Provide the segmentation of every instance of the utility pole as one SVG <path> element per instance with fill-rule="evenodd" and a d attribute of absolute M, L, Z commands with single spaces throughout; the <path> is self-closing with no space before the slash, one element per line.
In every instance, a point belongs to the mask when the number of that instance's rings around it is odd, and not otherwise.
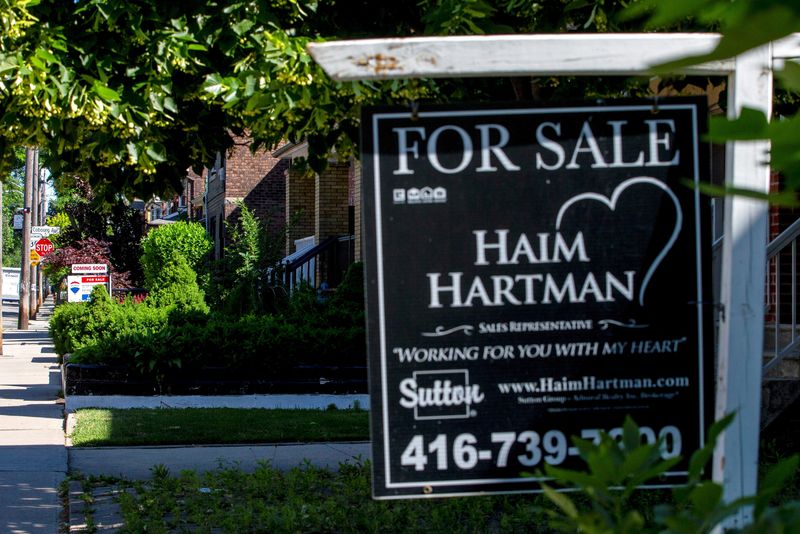
<path fill-rule="evenodd" d="M 39 148 L 34 148 L 34 160 L 31 184 L 31 202 L 28 204 L 31 209 L 31 226 L 38 225 L 38 200 Z M 30 279 L 31 283 L 29 295 L 29 307 L 30 319 L 35 320 L 38 310 L 38 291 L 37 287 L 38 277 L 38 265 L 35 266 L 31 264 L 30 269 Z"/>
<path fill-rule="evenodd" d="M 23 212 L 22 250 L 21 254 L 19 311 L 18 318 L 18 329 L 27 331 L 29 322 L 29 304 L 31 279 L 30 275 L 31 271 L 28 267 L 30 263 L 31 210 L 33 173 L 34 157 L 34 150 L 30 147 L 26 147 L 26 161 L 24 191 Z"/>
<path fill-rule="evenodd" d="M 46 184 L 45 180 L 41 178 L 42 174 L 42 169 L 37 164 L 38 170 L 39 187 L 38 189 L 39 193 L 37 202 L 38 206 L 38 226 L 46 226 L 46 211 L 45 207 L 46 189 Z M 41 262 L 38 267 L 37 288 L 37 310 L 40 309 L 45 297 L 44 286 L 43 267 L 42 269 Z"/>
<path fill-rule="evenodd" d="M 3 339 L 4 335 L 3 316 L 3 301 L 2 297 L 3 293 L 3 282 L 4 276 L 0 275 L 0 356 L 3 356 Z M 0 219 L 0 272 L 2 272 L 3 260 L 3 221 Z M 1 180 L 0 183 L 0 214 L 3 214 L 3 185 Z"/>

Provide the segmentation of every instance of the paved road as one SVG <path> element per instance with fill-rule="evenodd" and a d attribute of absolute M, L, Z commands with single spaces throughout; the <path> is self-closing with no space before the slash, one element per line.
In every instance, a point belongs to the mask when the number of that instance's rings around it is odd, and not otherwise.
<path fill-rule="evenodd" d="M 42 309 L 37 320 L 30 321 L 28 331 L 17 331 L 17 302 L 5 301 L 3 305 L 3 354 L 0 358 L 0 532 L 13 534 L 22 533 L 57 533 L 61 511 L 57 488 L 67 473 L 67 454 L 64 446 L 62 406 L 56 403 L 57 394 L 60 389 L 60 374 L 52 344 L 47 333 L 47 321 L 52 311 L 52 302 L 47 303 Z"/>

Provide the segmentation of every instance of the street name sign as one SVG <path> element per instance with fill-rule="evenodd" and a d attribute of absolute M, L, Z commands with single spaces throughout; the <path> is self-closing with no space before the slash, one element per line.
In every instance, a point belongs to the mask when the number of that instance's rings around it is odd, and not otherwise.
<path fill-rule="evenodd" d="M 56 226 L 31 226 L 31 233 L 34 234 L 40 235 L 44 237 L 60 233 L 60 227 Z"/>
<path fill-rule="evenodd" d="M 550 465 L 574 469 L 581 465 L 571 437 L 598 440 L 601 430 L 617 436 L 627 414 L 639 424 L 643 442 L 661 442 L 662 458 L 686 457 L 705 443 L 705 430 L 713 419 L 711 327 L 708 202 L 684 183 L 706 179 L 700 136 L 704 130 L 706 103 L 699 99 L 670 99 L 658 101 L 607 101 L 548 107 L 509 105 L 367 109 L 362 118 L 368 327 L 373 457 L 373 494 L 377 499 L 537 491 L 543 478 L 522 476 Z M 650 487 L 674 486 L 686 481 L 687 460 L 681 461 Z"/>

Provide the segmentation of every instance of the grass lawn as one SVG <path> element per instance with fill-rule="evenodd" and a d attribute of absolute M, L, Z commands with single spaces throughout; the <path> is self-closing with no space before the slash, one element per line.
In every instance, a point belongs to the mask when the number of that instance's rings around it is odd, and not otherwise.
<path fill-rule="evenodd" d="M 369 439 L 368 411 L 359 410 L 314 410 L 201 408 L 179 409 L 83 409 L 77 411 L 77 422 L 71 437 L 74 446 L 87 446 L 250 443 L 325 441 L 352 441 Z"/>

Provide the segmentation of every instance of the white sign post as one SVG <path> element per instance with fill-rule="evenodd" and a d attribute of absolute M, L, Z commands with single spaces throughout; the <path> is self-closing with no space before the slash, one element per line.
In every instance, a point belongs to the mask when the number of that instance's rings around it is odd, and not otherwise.
<path fill-rule="evenodd" d="M 574 34 L 411 38 L 311 43 L 308 51 L 335 81 L 431 77 L 485 77 L 553 75 L 572 76 L 595 75 L 648 76 L 653 65 L 684 57 L 706 53 L 714 49 L 720 38 L 718 34 Z M 713 462 L 713 478 L 724 485 L 725 501 L 756 493 L 764 317 L 763 312 L 766 254 L 767 204 L 737 196 L 725 202 L 725 238 L 723 243 L 720 339 L 717 382 L 716 416 L 736 412 L 738 416 L 718 444 Z M 728 112 L 732 118 L 744 107 L 759 109 L 770 115 L 772 96 L 772 64 L 800 57 L 800 33 L 731 59 L 690 67 L 685 72 L 728 77 Z M 770 145 L 765 142 L 731 142 L 727 148 L 726 182 L 729 186 L 768 192 L 769 170 L 763 162 Z M 750 519 L 751 511 L 743 510 L 733 523 L 741 525 Z"/>

